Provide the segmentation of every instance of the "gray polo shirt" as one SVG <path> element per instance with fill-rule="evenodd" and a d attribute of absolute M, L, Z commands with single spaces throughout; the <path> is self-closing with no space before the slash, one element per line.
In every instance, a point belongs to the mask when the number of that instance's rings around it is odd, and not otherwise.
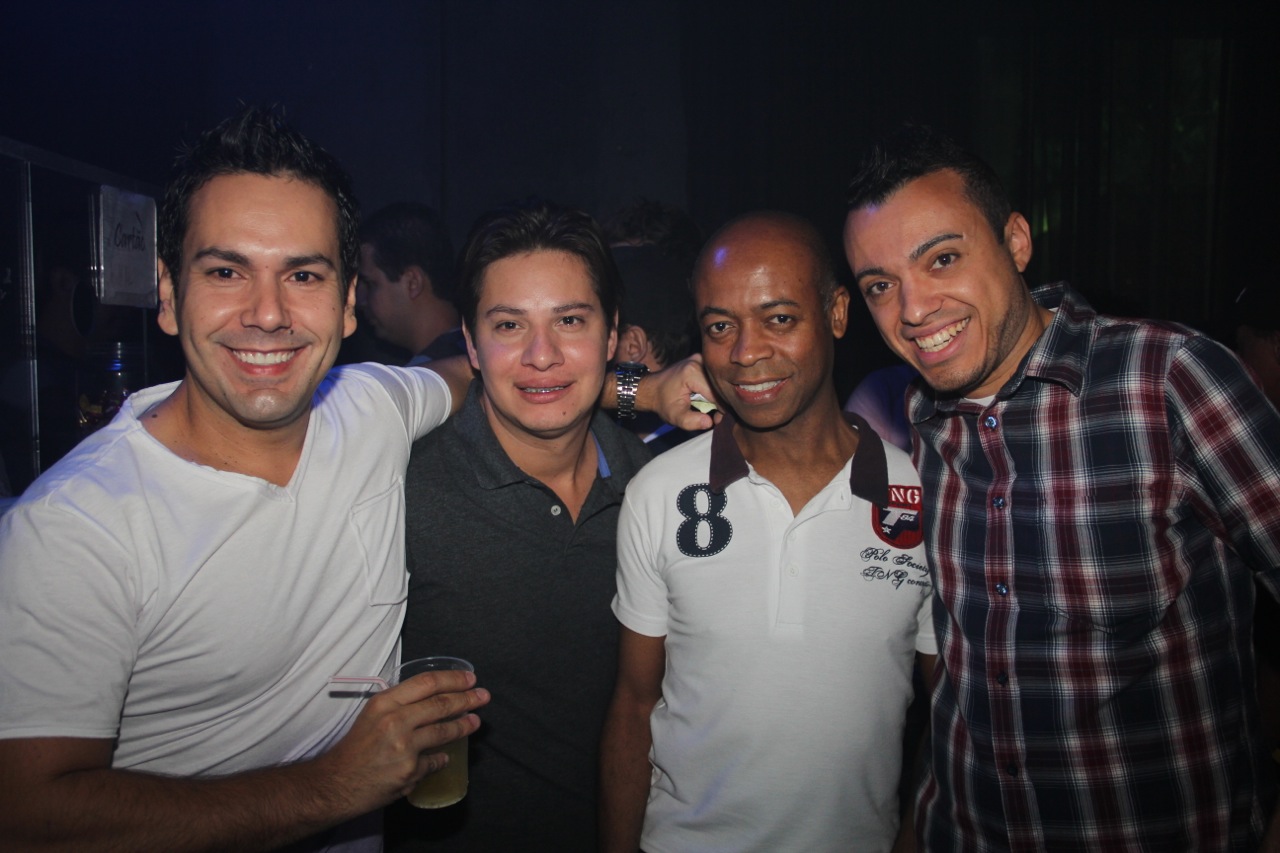
<path fill-rule="evenodd" d="M 619 627 L 609 608 L 615 589 L 617 519 L 626 485 L 651 454 L 637 438 L 597 411 L 590 427 L 600 454 L 597 477 L 575 523 L 552 491 L 516 467 L 497 442 L 480 404 L 480 385 L 475 382 L 461 410 L 450 421 L 415 444 L 407 475 L 407 547 L 411 578 L 404 637 L 404 659 L 439 654 L 468 658 L 494 699 L 482 711 L 482 728 L 473 738 L 469 796 L 448 815 L 417 814 L 404 821 L 418 841 L 431 837 L 430 850 L 477 850 L 566 851 L 594 849 L 598 739 L 614 683 Z M 393 819 L 389 839 L 396 845 L 404 829 Z"/>

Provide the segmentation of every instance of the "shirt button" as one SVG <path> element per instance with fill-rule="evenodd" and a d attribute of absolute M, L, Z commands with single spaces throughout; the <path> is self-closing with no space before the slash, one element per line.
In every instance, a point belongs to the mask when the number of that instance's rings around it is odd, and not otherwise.
<path fill-rule="evenodd" d="M 994 587 L 997 593 L 1002 596 L 1007 595 L 1009 591 L 1007 584 L 1003 582 L 997 582 Z"/>
<path fill-rule="evenodd" d="M 1008 677 L 1006 672 L 1002 671 L 996 675 L 996 681 L 1001 685 L 1005 685 L 1008 681 Z"/>
<path fill-rule="evenodd" d="M 796 565 L 792 565 L 788 567 L 788 573 L 793 577 L 798 574 L 798 569 Z"/>
<path fill-rule="evenodd" d="M 990 429 L 995 429 L 998 425 L 998 420 L 994 415 L 989 415 L 985 417 L 983 422 L 986 427 Z"/>
<path fill-rule="evenodd" d="M 992 505 L 997 509 L 1003 509 L 1006 504 L 1005 498 L 1001 496 L 996 496 L 992 501 Z"/>
<path fill-rule="evenodd" d="M 562 513 L 562 508 L 558 505 L 553 505 L 550 511 L 553 516 L 558 516 Z"/>
<path fill-rule="evenodd" d="M 1014 762 L 1010 762 L 1006 764 L 1006 771 L 1009 775 L 1013 777 L 1017 777 L 1019 772 L 1018 766 Z"/>

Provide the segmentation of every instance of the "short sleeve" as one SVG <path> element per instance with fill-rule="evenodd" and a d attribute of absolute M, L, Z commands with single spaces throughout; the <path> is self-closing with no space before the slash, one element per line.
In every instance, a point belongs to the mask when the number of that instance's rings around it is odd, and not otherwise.
<path fill-rule="evenodd" d="M 656 521 L 652 525 L 646 522 L 633 499 L 637 484 L 633 481 L 620 511 L 617 536 L 618 548 L 617 591 L 613 603 L 614 614 L 622 625 L 644 636 L 661 637 L 668 634 L 667 616 L 668 609 L 666 584 L 660 573 L 652 535 L 658 528 Z"/>
<path fill-rule="evenodd" d="M 335 368 L 329 381 L 345 380 L 357 375 L 366 376 L 382 387 L 403 419 L 410 441 L 416 440 L 442 424 L 452 412 L 452 397 L 447 382 L 437 373 L 427 367 L 403 367 L 366 363 Z"/>

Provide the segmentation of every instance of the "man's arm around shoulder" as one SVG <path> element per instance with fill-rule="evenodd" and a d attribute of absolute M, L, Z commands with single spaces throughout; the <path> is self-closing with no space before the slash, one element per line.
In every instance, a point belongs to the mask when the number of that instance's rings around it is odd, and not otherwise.
<path fill-rule="evenodd" d="M 649 756 L 651 745 L 650 714 L 660 698 L 665 665 L 665 637 L 647 637 L 622 626 L 619 649 L 619 666 L 616 687 L 605 721 L 601 746 L 600 848 L 603 853 L 634 853 L 638 849 L 650 787 L 651 770 Z"/>
<path fill-rule="evenodd" d="M 330 751 L 311 760 L 216 778 L 177 778 L 111 768 L 111 740 L 57 737 L 0 739 L 0 835 L 7 850 L 142 850 L 191 851 L 229 849 L 241 851 L 266 850 L 303 838 L 376 809 L 404 794 L 417 780 L 447 763 L 443 754 L 428 752 L 476 730 L 479 720 L 468 712 L 488 702 L 488 692 L 475 687 L 471 673 L 433 673 L 413 678 L 370 699 L 347 734 Z"/>

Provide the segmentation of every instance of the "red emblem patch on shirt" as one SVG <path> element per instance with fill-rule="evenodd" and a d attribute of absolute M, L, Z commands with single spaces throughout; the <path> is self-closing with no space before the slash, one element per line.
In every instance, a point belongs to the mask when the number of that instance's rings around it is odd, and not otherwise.
<path fill-rule="evenodd" d="M 916 547 L 921 543 L 923 535 L 922 522 L 922 489 L 918 486 L 902 486 L 890 485 L 889 490 L 889 503 L 887 507 L 872 506 L 872 523 L 878 537 L 893 548 L 908 549 Z"/>

